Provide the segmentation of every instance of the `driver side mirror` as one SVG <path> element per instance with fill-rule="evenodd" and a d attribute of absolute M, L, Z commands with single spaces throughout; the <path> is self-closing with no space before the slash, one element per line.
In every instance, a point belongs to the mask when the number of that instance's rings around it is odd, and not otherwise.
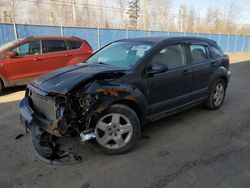
<path fill-rule="evenodd" d="M 157 62 L 158 63 L 153 63 L 150 67 L 148 71 L 148 74 L 152 75 L 155 74 L 165 72 L 168 70 L 168 66 L 167 65 L 163 63 Z"/>
<path fill-rule="evenodd" d="M 19 55 L 18 52 L 12 51 L 7 53 L 7 57 L 12 58 L 14 58 L 18 56 Z"/>

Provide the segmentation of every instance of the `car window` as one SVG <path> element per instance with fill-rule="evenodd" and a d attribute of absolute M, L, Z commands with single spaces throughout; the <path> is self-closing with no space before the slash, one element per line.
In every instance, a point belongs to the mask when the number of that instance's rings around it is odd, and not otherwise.
<path fill-rule="evenodd" d="M 72 50 L 73 49 L 77 49 L 81 47 L 83 42 L 81 41 L 75 41 L 71 40 L 73 41 L 68 41 L 68 43 Z"/>
<path fill-rule="evenodd" d="M 68 48 L 64 40 L 43 40 L 43 44 L 42 42 L 43 48 L 43 53 L 56 52 L 62 51 L 66 51 Z"/>
<path fill-rule="evenodd" d="M 21 45 L 11 50 L 12 51 L 18 52 L 19 56 L 33 55 L 40 54 L 41 52 L 40 44 L 40 40 L 36 40 L 38 41 L 32 41 Z"/>
<path fill-rule="evenodd" d="M 126 69 L 130 69 L 140 61 L 147 53 L 150 49 L 151 49 L 152 45 L 151 43 L 143 42 L 136 42 L 130 41 L 132 42 L 125 41 L 127 42 L 115 42 L 110 44 L 99 51 L 92 56 L 87 60 L 87 63 L 92 64 L 106 64 L 112 66 L 114 66 Z"/>
<path fill-rule="evenodd" d="M 186 47 L 182 44 L 174 44 L 166 47 L 161 50 L 155 55 L 154 55 L 152 59 L 152 63 L 162 63 L 167 64 L 168 68 L 171 69 L 180 67 L 186 65 L 187 63 L 185 48 Z"/>
<path fill-rule="evenodd" d="M 213 46 L 211 46 L 210 49 L 211 52 L 213 57 L 217 57 L 223 55 L 223 54 L 222 50 L 219 49 Z"/>
<path fill-rule="evenodd" d="M 193 62 L 197 62 L 202 61 L 208 59 L 208 56 L 206 48 L 204 45 L 190 45 L 191 54 Z"/>

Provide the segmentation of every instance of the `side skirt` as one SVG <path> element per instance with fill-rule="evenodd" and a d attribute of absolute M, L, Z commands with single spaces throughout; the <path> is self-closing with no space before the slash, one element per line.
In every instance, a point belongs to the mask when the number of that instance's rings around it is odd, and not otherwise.
<path fill-rule="evenodd" d="M 202 98 L 195 100 L 180 106 L 178 106 L 172 109 L 168 110 L 155 114 L 151 115 L 146 118 L 146 120 L 151 121 L 155 121 L 169 116 L 180 112 L 186 110 L 204 102 L 207 100 L 207 97 L 202 97 Z"/>
<path fill-rule="evenodd" d="M 5 81 L 5 87 L 8 87 L 21 86 L 27 85 L 29 81 L 30 81 L 35 78 L 25 78 L 27 79 L 15 80 L 9 81 Z"/>

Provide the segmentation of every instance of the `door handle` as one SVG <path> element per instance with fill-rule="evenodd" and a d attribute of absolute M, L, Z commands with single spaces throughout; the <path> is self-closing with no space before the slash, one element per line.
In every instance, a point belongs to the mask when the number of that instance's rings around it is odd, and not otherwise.
<path fill-rule="evenodd" d="M 211 65 L 211 67 L 213 67 L 217 66 L 217 62 L 212 62 Z"/>
<path fill-rule="evenodd" d="M 67 54 L 64 56 L 69 57 L 74 56 L 70 54 Z"/>
<path fill-rule="evenodd" d="M 190 74 L 192 72 L 190 70 L 186 69 L 183 71 L 184 76 L 185 75 Z"/>
<path fill-rule="evenodd" d="M 38 61 L 43 59 L 35 58 L 34 57 L 33 61 Z"/>

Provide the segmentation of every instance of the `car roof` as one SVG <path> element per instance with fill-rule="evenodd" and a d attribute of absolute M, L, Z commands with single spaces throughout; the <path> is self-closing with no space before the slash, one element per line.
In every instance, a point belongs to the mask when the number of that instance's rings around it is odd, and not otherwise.
<path fill-rule="evenodd" d="M 59 39 L 70 40 L 74 39 L 72 40 L 84 40 L 82 39 L 77 37 L 71 36 L 72 37 L 68 36 L 31 36 L 23 39 L 26 39 L 24 40 L 37 39 L 43 40 L 47 39 L 50 40 L 55 39 Z"/>
<path fill-rule="evenodd" d="M 133 38 L 118 40 L 121 41 L 138 42 L 145 42 L 156 43 L 154 44 L 160 43 L 164 41 L 170 41 L 187 40 L 192 40 L 201 41 L 205 41 L 209 43 L 214 43 L 212 44 L 216 43 L 215 41 L 207 38 L 195 37 L 145 37 L 141 38 Z"/>

